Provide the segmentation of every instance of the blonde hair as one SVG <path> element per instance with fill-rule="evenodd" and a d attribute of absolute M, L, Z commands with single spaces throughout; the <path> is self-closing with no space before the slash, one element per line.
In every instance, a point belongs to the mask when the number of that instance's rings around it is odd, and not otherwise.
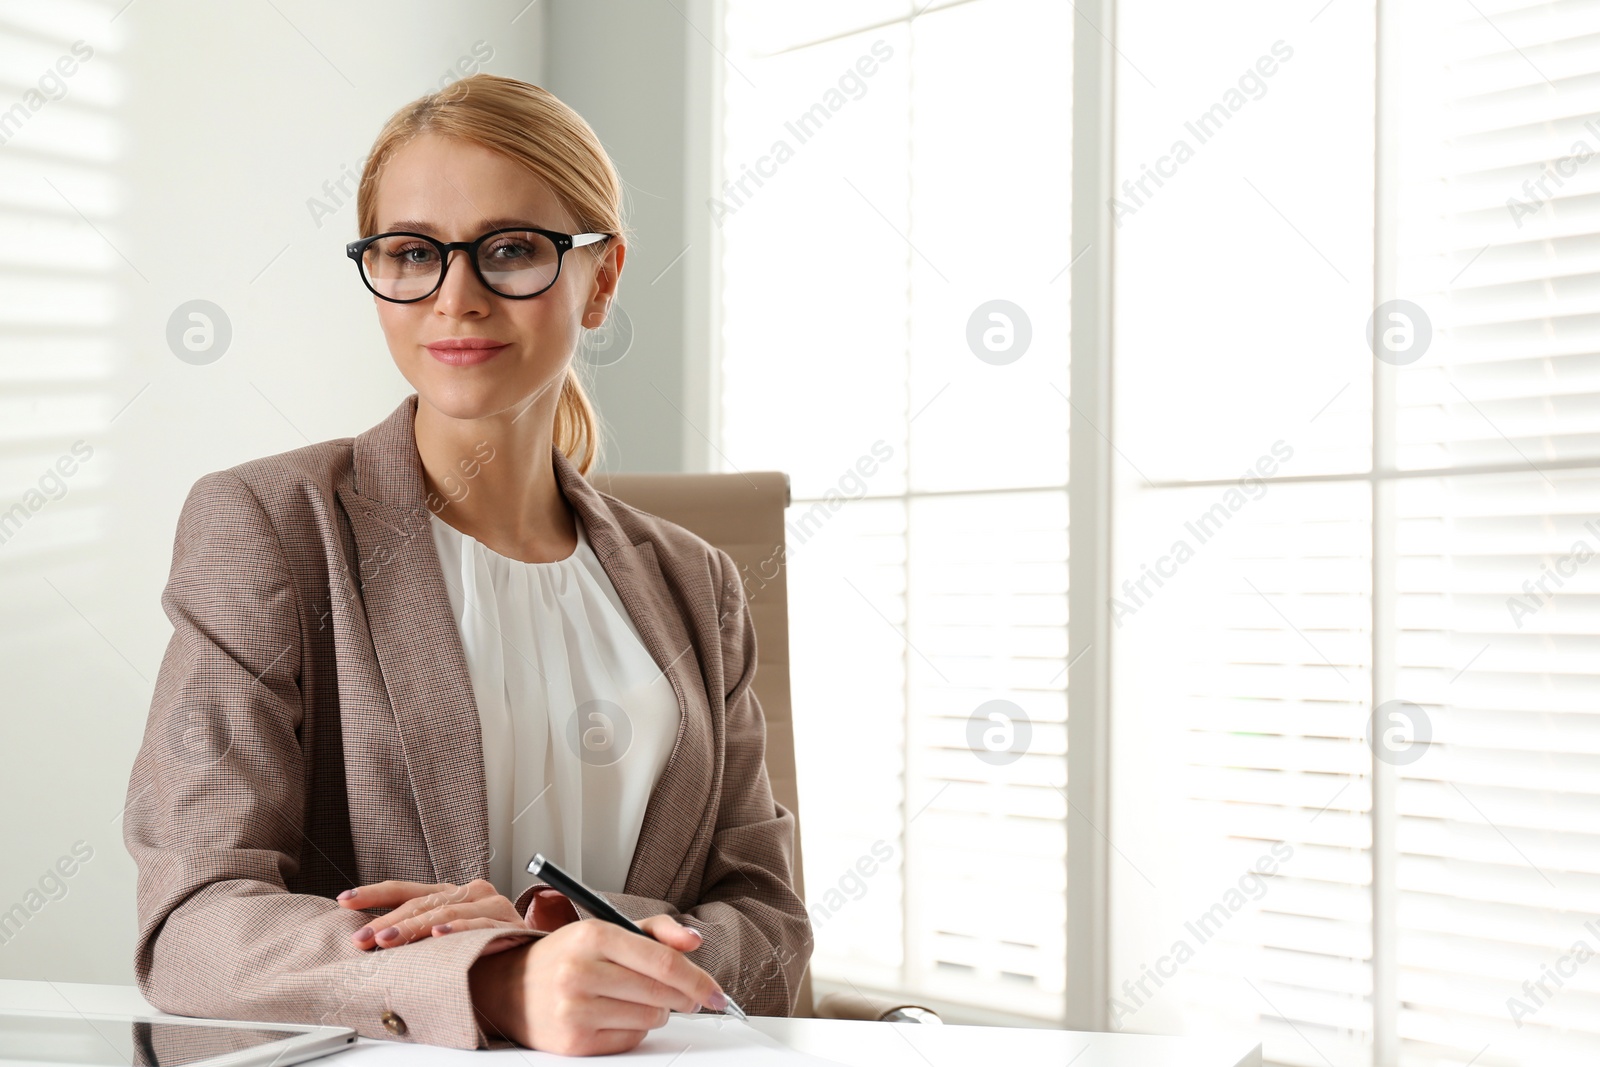
<path fill-rule="evenodd" d="M 376 206 L 377 178 L 395 150 L 425 132 L 456 138 L 499 153 L 519 163 L 546 184 L 576 223 L 577 232 L 602 232 L 627 238 L 630 232 L 623 221 L 622 184 L 614 165 L 594 131 L 576 111 L 539 86 L 508 77 L 479 72 L 415 100 L 395 113 L 381 130 L 365 162 L 356 199 L 360 237 L 377 233 Z M 598 458 L 602 442 L 600 418 L 589 400 L 575 361 L 568 368 L 558 399 L 553 429 L 554 443 L 586 476 Z M 597 255 L 608 242 L 585 246 Z"/>

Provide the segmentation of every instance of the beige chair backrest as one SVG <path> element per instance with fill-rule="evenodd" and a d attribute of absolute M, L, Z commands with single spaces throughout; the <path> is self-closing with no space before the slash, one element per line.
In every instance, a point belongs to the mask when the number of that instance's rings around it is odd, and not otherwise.
<path fill-rule="evenodd" d="M 662 474 L 598 473 L 588 476 L 594 486 L 630 505 L 683 526 L 729 554 L 740 569 L 757 634 L 758 662 L 753 687 L 766 721 L 766 767 L 775 799 L 796 816 L 794 889 L 804 900 L 790 687 L 785 546 L 785 512 L 790 500 L 788 476 L 780 472 L 752 472 L 745 474 Z M 795 1011 L 798 1016 L 813 1015 L 809 970 L 804 978 Z"/>

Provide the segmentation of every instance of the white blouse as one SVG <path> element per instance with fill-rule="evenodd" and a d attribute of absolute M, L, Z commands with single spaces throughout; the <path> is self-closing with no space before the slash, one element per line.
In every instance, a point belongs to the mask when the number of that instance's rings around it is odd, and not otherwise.
<path fill-rule="evenodd" d="M 482 728 L 487 788 L 491 883 L 513 901 L 534 880 L 525 867 L 537 851 L 596 890 L 622 891 L 648 801 L 677 737 L 680 713 L 670 681 L 657 666 L 588 541 L 581 518 L 575 515 L 579 540 L 574 554 L 556 562 L 528 563 L 505 557 L 432 515 L 433 534 L 460 633 Z"/>

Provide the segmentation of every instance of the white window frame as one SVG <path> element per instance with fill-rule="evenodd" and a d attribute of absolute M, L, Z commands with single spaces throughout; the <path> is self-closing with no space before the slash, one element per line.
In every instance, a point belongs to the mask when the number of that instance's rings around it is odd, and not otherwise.
<path fill-rule="evenodd" d="M 1067 918 L 1066 1011 L 1059 1024 L 1075 1030 L 1107 1030 L 1109 993 L 1110 673 L 1111 422 L 1112 217 L 1105 207 L 1114 193 L 1115 0 L 1076 0 L 1073 44 L 1070 395 L 1080 417 L 1069 420 L 1069 511 L 1067 847 L 1066 914 Z M 721 294 L 715 282 L 721 271 L 720 240 L 704 208 L 705 197 L 721 186 L 721 88 L 725 80 L 724 0 L 684 0 L 691 38 L 688 99 L 698 111 L 689 117 L 687 232 L 711 250 L 695 262 L 700 269 L 686 287 L 685 380 L 696 410 L 707 412 L 706 441 L 685 441 L 694 469 L 719 470 L 709 443 L 720 439 Z M 1033 1021 L 974 1006 L 927 1001 L 952 1021 L 1005 1025 L 1036 1025 Z M 846 989 L 814 979 L 816 994 Z M 862 991 L 890 994 L 895 991 L 859 987 Z"/>
<path fill-rule="evenodd" d="M 1114 224 L 1108 206 L 1114 194 L 1115 54 L 1115 0 L 1076 0 L 1073 47 L 1071 275 L 1069 473 L 1067 793 L 1068 803 L 1066 896 L 1067 938 L 1065 1027 L 1080 1030 L 1107 1031 L 1110 984 L 1110 853 L 1111 635 L 1110 598 L 1112 511 L 1112 339 Z"/>

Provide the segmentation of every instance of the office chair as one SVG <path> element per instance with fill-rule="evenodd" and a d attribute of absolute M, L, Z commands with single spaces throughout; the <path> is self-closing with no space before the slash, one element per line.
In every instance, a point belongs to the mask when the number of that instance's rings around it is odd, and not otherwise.
<path fill-rule="evenodd" d="M 767 471 L 740 473 L 592 474 L 588 479 L 598 490 L 634 507 L 685 527 L 730 555 L 743 577 L 757 638 L 758 662 L 753 687 L 767 726 L 765 763 L 775 799 L 796 816 L 794 890 L 804 900 L 799 828 L 802 824 L 798 801 L 789 666 L 785 510 L 790 502 L 789 478 L 784 472 Z M 854 994 L 829 994 L 814 1004 L 809 969 L 803 976 L 794 1015 L 800 1017 L 846 1018 L 904 1022 L 939 1022 L 937 1015 L 925 1007 L 907 1001 Z"/>

